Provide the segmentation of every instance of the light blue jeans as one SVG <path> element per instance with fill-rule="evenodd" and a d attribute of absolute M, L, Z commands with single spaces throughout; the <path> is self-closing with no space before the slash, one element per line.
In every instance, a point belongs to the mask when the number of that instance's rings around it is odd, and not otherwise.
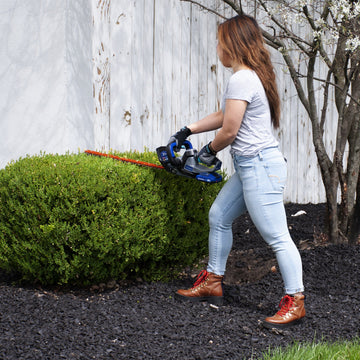
<path fill-rule="evenodd" d="M 232 225 L 234 219 L 247 211 L 260 234 L 275 253 L 284 284 L 286 294 L 292 294 L 303 291 L 302 264 L 300 254 L 289 233 L 283 200 L 283 191 L 285 186 L 287 174 L 286 163 L 281 153 L 277 147 L 263 149 L 256 157 L 246 157 L 234 155 L 234 165 L 236 172 L 226 183 L 220 191 L 209 212 L 209 223 L 210 227 L 209 240 L 209 260 L 207 271 L 220 275 L 224 275 L 228 256 L 232 247 L 233 240 Z"/>

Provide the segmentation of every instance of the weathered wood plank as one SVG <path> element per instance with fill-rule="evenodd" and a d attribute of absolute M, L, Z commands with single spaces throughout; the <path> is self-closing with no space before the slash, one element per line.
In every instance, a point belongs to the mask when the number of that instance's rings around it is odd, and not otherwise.
<path fill-rule="evenodd" d="M 111 91 L 110 112 L 111 116 L 110 125 L 110 148 L 122 151 L 130 150 L 131 146 L 130 140 L 132 119 L 131 69 L 132 59 L 132 37 L 131 33 L 132 25 L 132 6 L 129 6 L 129 1 L 125 0 L 120 0 L 111 2 L 111 73 Z"/>
<path fill-rule="evenodd" d="M 93 59 L 94 63 L 93 72 L 93 87 L 94 109 L 95 110 L 94 119 L 95 148 L 102 150 L 107 150 L 110 145 L 110 70 L 110 4 L 110 0 L 99 0 L 93 3 L 93 24 L 94 28 L 93 45 Z"/>

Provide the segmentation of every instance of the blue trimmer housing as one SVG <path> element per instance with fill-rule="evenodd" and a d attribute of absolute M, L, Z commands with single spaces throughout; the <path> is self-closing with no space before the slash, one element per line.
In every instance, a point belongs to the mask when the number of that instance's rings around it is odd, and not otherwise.
<path fill-rule="evenodd" d="M 189 141 L 185 141 L 182 147 L 185 151 L 182 156 L 176 156 L 176 142 L 171 143 L 166 146 L 159 147 L 156 149 L 159 160 L 165 169 L 171 173 L 204 182 L 211 183 L 216 183 L 222 181 L 222 175 L 217 172 L 221 167 L 222 163 L 217 157 L 214 164 L 210 167 L 203 163 L 199 162 L 197 150 L 193 149 L 192 145 Z"/>

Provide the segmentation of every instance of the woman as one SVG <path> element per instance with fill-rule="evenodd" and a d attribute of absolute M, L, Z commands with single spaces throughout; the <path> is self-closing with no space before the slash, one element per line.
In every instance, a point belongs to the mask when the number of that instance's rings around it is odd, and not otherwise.
<path fill-rule="evenodd" d="M 219 26 L 217 52 L 219 59 L 225 67 L 232 68 L 233 74 L 229 80 L 223 99 L 220 111 L 214 113 L 182 129 L 170 138 L 169 142 L 174 142 L 179 149 L 189 135 L 219 129 L 214 139 L 200 150 L 198 157 L 199 161 L 210 166 L 213 162 L 217 152 L 230 145 L 236 172 L 226 183 L 218 195 L 209 212 L 210 231 L 209 236 L 209 259 L 207 270 L 202 271 L 191 289 L 176 291 L 176 298 L 191 301 L 207 301 L 217 304 L 222 304 L 223 300 L 222 280 L 224 275 L 228 256 L 232 246 L 232 224 L 235 219 L 247 210 L 259 232 L 275 253 L 285 286 L 285 295 L 280 303 L 280 310 L 273 316 L 265 319 L 264 325 L 270 328 L 274 327 L 281 328 L 296 324 L 305 315 L 302 274 L 302 264 L 299 252 L 289 234 L 283 202 L 283 192 L 286 180 L 286 163 L 278 148 L 278 143 L 272 134 L 271 127 L 278 128 L 280 115 L 280 102 L 273 68 L 269 54 L 265 47 L 260 28 L 254 18 L 244 15 L 240 15 L 226 21 Z"/>

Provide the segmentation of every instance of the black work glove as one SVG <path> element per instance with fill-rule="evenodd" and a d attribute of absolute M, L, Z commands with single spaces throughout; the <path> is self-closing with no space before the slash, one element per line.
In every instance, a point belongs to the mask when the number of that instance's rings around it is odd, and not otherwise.
<path fill-rule="evenodd" d="M 176 134 L 172 135 L 169 140 L 168 143 L 169 144 L 176 142 L 176 147 L 175 145 L 174 149 L 176 152 L 180 151 L 181 147 L 184 143 L 187 137 L 191 135 L 191 130 L 185 126 L 183 128 L 179 130 Z"/>
<path fill-rule="evenodd" d="M 216 154 L 211 147 L 211 142 L 210 142 L 201 149 L 198 154 L 198 162 L 201 163 L 206 164 L 204 165 L 211 167 L 209 166 L 215 165 L 216 161 Z"/>

